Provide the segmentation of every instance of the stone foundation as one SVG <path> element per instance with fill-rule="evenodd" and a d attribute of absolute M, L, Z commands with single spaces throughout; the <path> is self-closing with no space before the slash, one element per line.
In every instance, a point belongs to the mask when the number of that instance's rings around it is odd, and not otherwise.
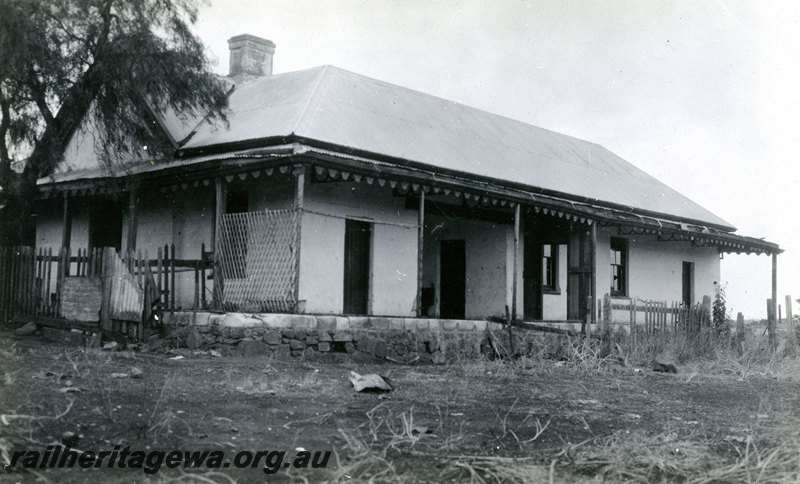
<path fill-rule="evenodd" d="M 390 361 L 402 363 L 417 363 L 440 364 L 507 354 L 509 346 L 507 328 L 501 324 L 484 321 L 450 320 L 407 318 L 319 316 L 284 314 L 266 314 L 190 312 L 164 313 L 164 337 L 175 342 L 176 346 L 207 350 L 214 349 L 226 355 L 267 356 L 283 359 L 302 359 L 310 361 L 344 361 L 367 362 Z M 514 333 L 515 353 L 526 356 L 535 350 L 538 333 L 519 330 Z"/>

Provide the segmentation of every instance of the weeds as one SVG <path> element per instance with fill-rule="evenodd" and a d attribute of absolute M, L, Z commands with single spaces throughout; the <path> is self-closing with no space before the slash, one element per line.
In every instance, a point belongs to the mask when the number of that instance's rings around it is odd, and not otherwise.
<path fill-rule="evenodd" d="M 757 446 L 752 437 L 746 437 L 744 450 L 735 459 L 727 458 L 714 451 L 714 447 L 721 443 L 696 435 L 679 436 L 676 432 L 667 432 L 651 435 L 641 432 L 632 433 L 620 431 L 607 437 L 595 439 L 576 450 L 567 448 L 560 456 L 567 468 L 585 475 L 601 476 L 604 480 L 634 482 L 657 482 L 670 481 L 700 484 L 723 482 L 797 482 L 800 477 L 800 441 L 797 434 L 778 443 L 763 443 Z"/>
<path fill-rule="evenodd" d="M 504 441 L 509 435 L 513 437 L 520 449 L 523 450 L 525 445 L 537 440 L 547 428 L 552 420 L 549 418 L 543 426 L 538 418 L 534 423 L 534 436 L 525 440 L 521 440 L 518 435 L 526 427 L 526 423 L 530 420 L 533 414 L 530 410 L 527 412 L 521 422 L 512 428 L 510 421 L 510 417 L 519 399 L 517 398 L 502 416 L 495 411 L 496 417 L 492 431 L 493 435 L 498 442 Z"/>

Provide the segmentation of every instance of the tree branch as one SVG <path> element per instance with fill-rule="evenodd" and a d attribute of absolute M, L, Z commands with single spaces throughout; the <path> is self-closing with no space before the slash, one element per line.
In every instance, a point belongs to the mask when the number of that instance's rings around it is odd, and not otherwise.
<path fill-rule="evenodd" d="M 7 135 L 11 124 L 10 113 L 10 102 L 5 96 L 0 88 L 0 116 L 3 116 L 0 120 L 0 184 L 7 184 L 7 177 L 10 171 L 10 165 L 11 161 L 9 156 L 7 144 Z"/>
<path fill-rule="evenodd" d="M 43 86 L 33 68 L 30 68 L 29 74 L 30 80 L 29 85 L 33 95 L 33 99 L 48 126 L 54 125 L 56 121 L 46 102 L 46 95 L 44 86 Z"/>

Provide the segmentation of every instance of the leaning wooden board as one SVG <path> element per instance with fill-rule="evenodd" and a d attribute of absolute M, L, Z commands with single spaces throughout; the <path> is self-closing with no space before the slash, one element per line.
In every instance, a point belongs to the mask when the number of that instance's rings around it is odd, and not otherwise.
<path fill-rule="evenodd" d="M 98 322 L 100 319 L 100 310 L 102 303 L 102 281 L 101 277 L 84 277 L 68 277 L 64 279 L 64 285 L 62 295 L 61 316 L 69 320 L 89 322 Z"/>

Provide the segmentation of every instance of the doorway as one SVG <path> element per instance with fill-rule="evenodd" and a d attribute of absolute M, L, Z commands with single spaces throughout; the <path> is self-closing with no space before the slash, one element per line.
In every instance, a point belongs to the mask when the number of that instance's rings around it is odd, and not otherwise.
<path fill-rule="evenodd" d="M 694 262 L 683 261 L 682 266 L 682 301 L 684 305 L 688 307 L 693 304 L 694 282 Z"/>
<path fill-rule="evenodd" d="M 89 212 L 89 244 L 91 248 L 114 247 L 117 251 L 121 250 L 123 209 L 122 204 L 119 200 L 107 199 L 98 200 L 91 205 Z"/>
<path fill-rule="evenodd" d="M 523 269 L 523 311 L 524 319 L 529 320 L 539 320 L 543 319 L 543 303 L 542 280 L 543 270 L 542 266 L 543 254 L 543 245 L 531 241 L 524 244 Z"/>
<path fill-rule="evenodd" d="M 447 319 L 463 319 L 465 314 L 466 270 L 466 264 L 465 241 L 461 240 L 449 240 L 441 241 L 440 252 L 440 318 Z"/>
<path fill-rule="evenodd" d="M 352 220 L 345 220 L 344 269 L 344 284 L 343 313 L 348 314 L 354 314 L 363 315 L 368 313 L 369 285 L 372 227 L 370 223 Z"/>

